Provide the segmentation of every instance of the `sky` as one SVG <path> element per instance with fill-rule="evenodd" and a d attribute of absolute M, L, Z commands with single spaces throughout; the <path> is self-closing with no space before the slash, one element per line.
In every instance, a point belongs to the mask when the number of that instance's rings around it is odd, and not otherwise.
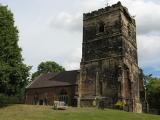
<path fill-rule="evenodd" d="M 42 62 L 49 61 L 55 61 L 66 68 L 66 70 L 72 70 L 80 68 L 82 41 L 82 20 L 83 13 L 91 12 L 93 10 L 106 7 L 107 3 L 111 5 L 118 2 L 118 0 L 0 0 L 1 5 L 8 5 L 8 8 L 14 13 L 15 24 L 18 28 L 19 32 L 19 46 L 23 49 L 22 54 L 24 59 L 24 63 L 28 65 L 32 66 L 32 72 L 36 71 L 38 65 Z M 138 56 L 139 66 L 144 70 L 145 74 L 153 74 L 153 76 L 160 77 L 160 14 L 160 0 L 120 0 L 122 4 L 128 8 L 131 15 L 135 16 L 137 28 L 137 34 Z"/>

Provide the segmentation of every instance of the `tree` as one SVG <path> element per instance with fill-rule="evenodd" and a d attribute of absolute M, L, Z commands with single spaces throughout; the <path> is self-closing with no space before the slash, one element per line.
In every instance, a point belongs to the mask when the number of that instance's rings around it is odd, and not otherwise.
<path fill-rule="evenodd" d="M 57 63 L 53 61 L 45 61 L 47 62 L 42 62 L 38 65 L 38 69 L 37 72 L 33 73 L 32 76 L 32 80 L 36 77 L 40 75 L 40 74 L 52 72 L 60 72 L 65 71 L 65 68 L 64 68 L 60 65 Z"/>
<path fill-rule="evenodd" d="M 31 68 L 23 63 L 23 59 L 21 53 L 22 49 L 19 47 L 18 43 L 19 39 L 17 27 L 14 24 L 14 20 L 12 12 L 9 10 L 7 6 L 4 6 L 0 5 L 0 93 L 2 93 L 9 96 L 19 94 L 20 90 L 21 92 L 23 88 L 24 89 L 27 84 L 29 75 L 29 71 Z"/>
<path fill-rule="evenodd" d="M 146 87 L 147 93 L 147 99 L 149 104 L 149 108 L 151 109 L 155 109 L 159 110 L 159 115 L 160 113 L 160 79 L 158 78 L 151 78 L 148 83 Z"/>

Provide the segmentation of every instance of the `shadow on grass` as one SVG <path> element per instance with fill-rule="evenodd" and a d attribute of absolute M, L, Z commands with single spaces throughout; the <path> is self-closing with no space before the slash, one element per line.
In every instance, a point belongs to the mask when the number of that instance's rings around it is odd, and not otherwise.
<path fill-rule="evenodd" d="M 11 106 L 15 106 L 15 104 L 1 104 L 0 107 L 0 109 Z"/>

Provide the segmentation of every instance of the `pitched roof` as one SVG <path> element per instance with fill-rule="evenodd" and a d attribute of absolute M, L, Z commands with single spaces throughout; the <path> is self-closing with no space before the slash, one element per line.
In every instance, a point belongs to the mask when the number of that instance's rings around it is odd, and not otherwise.
<path fill-rule="evenodd" d="M 26 87 L 27 89 L 34 88 L 39 88 L 50 87 L 61 86 L 76 85 L 77 83 L 77 79 L 78 71 L 76 70 L 72 70 L 74 71 L 66 71 L 58 73 L 49 73 L 43 74 L 34 79 L 33 82 L 32 82 Z"/>

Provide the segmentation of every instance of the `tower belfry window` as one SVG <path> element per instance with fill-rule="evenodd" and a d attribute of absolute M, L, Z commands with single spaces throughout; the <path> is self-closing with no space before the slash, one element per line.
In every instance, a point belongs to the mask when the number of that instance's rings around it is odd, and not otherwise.
<path fill-rule="evenodd" d="M 105 24 L 103 23 L 99 23 L 98 27 L 98 31 L 99 33 L 104 32 L 104 30 Z"/>

